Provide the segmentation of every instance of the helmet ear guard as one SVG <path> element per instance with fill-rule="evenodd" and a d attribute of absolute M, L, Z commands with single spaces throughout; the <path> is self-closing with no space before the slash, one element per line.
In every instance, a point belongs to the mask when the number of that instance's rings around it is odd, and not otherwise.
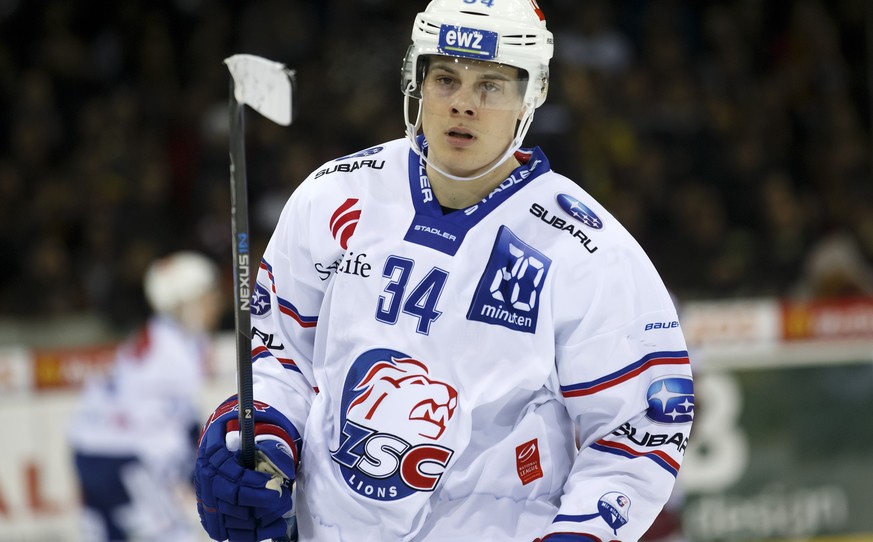
<path fill-rule="evenodd" d="M 410 45 L 404 58 L 403 66 L 401 76 L 401 89 L 405 95 L 415 99 L 421 99 L 421 93 L 422 83 L 426 74 L 427 57 L 413 54 L 414 45 Z"/>

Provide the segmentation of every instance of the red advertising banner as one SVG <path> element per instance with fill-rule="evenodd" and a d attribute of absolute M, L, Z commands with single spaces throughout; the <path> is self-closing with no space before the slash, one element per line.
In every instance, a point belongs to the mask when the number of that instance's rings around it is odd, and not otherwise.
<path fill-rule="evenodd" d="M 89 376 L 106 372 L 109 368 L 117 345 L 113 343 L 84 347 L 57 349 L 34 349 L 33 354 L 33 389 L 38 391 L 79 388 Z"/>
<path fill-rule="evenodd" d="M 796 302 L 786 301 L 781 303 L 782 321 L 782 340 L 787 341 L 826 339 L 864 339 L 873 338 L 873 298 L 858 298 L 839 300 L 821 300 L 809 302 Z"/>

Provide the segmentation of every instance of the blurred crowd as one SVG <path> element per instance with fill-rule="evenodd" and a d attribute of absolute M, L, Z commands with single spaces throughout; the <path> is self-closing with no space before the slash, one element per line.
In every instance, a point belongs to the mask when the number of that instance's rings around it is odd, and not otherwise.
<path fill-rule="evenodd" d="M 230 285 L 230 193 L 228 181 L 228 74 L 221 60 L 233 53 L 253 53 L 283 62 L 298 72 L 299 117 L 290 128 L 277 127 L 254 113 L 247 114 L 247 160 L 254 252 L 260 253 L 287 196 L 308 173 L 326 161 L 403 135 L 400 64 L 408 42 L 412 18 L 427 2 L 403 0 L 121 0 L 114 2 L 47 0 L 0 0 L 0 277 L 0 315 L 24 320 L 96 312 L 121 329 L 142 319 L 146 312 L 140 284 L 144 269 L 155 257 L 181 248 L 201 251 L 225 263 Z M 642 244 L 679 300 L 737 297 L 873 295 L 873 197 L 868 19 L 873 20 L 866 0 L 540 0 L 556 42 L 549 99 L 537 114 L 526 144 L 543 146 L 555 169 L 577 181 L 617 216 Z"/>

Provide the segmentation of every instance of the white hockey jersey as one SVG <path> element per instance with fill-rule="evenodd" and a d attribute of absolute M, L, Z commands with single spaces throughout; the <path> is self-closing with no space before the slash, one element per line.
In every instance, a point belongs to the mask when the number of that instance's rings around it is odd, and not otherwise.
<path fill-rule="evenodd" d="M 298 467 L 296 502 L 301 541 L 533 541 L 566 533 L 564 540 L 636 540 L 647 530 L 671 492 L 689 437 L 694 401 L 688 354 L 671 298 L 643 250 L 617 221 L 579 186 L 553 171 L 538 147 L 519 155 L 524 163 L 477 205 L 445 214 L 433 196 L 423 163 L 402 138 L 328 163 L 310 175 L 289 199 L 261 263 L 252 302 L 254 399 L 279 408 L 303 435 L 302 458 Z"/>
<path fill-rule="evenodd" d="M 192 431 L 203 419 L 198 403 L 205 376 L 205 361 L 208 345 L 206 336 L 195 336 L 179 327 L 173 320 L 154 315 L 140 332 L 119 347 L 110 372 L 106 377 L 87 382 L 68 428 L 68 440 L 73 449 L 87 455 L 109 457 L 135 456 L 148 466 L 152 473 L 168 481 L 184 481 L 194 466 Z"/>

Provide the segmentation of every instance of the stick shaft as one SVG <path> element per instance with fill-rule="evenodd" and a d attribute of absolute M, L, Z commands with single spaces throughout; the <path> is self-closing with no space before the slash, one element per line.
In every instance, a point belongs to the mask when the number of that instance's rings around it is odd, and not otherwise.
<path fill-rule="evenodd" d="M 250 286 L 252 277 L 248 213 L 247 180 L 246 176 L 244 111 L 246 103 L 236 101 L 234 71 L 231 69 L 229 109 L 230 121 L 230 152 L 231 216 L 234 280 L 235 323 L 236 331 L 239 421 L 240 433 L 240 463 L 245 468 L 257 470 L 254 436 L 254 409 L 251 346 L 252 329 L 250 307 L 251 293 Z M 265 102 L 257 100 L 249 105 L 266 117 L 282 125 L 289 125 L 294 113 L 293 91 L 295 83 L 294 72 L 282 67 L 282 76 L 290 80 L 285 88 L 291 103 L 289 118 L 277 116 L 274 108 L 264 106 Z M 297 538 L 296 522 L 293 517 L 288 522 L 288 535 L 273 539 L 273 542 L 295 542 Z M 270 106 L 276 102 L 266 102 Z M 247 99 L 243 93 L 243 102 Z"/>
<path fill-rule="evenodd" d="M 251 317 L 250 310 L 251 258 L 249 241 L 247 182 L 245 158 L 245 141 L 244 104 L 238 103 L 234 96 L 233 81 L 231 79 L 229 104 L 230 126 L 230 148 L 231 221 L 233 256 L 235 324 L 236 333 L 239 419 L 241 446 L 241 465 L 254 470 L 255 466 L 252 363 L 251 360 Z"/>

